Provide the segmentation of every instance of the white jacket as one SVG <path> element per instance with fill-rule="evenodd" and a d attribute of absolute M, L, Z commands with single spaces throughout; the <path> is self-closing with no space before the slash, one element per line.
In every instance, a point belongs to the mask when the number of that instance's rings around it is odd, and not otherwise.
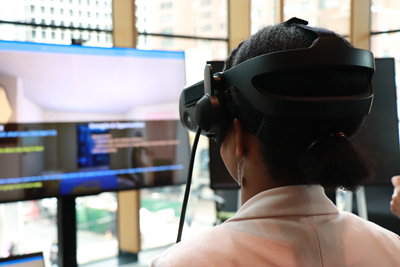
<path fill-rule="evenodd" d="M 150 265 L 154 267 L 201 266 L 268 266 L 299 267 L 307 266 L 340 267 L 400 267 L 400 237 L 393 233 L 375 224 L 362 219 L 355 215 L 345 212 L 339 212 L 335 205 L 325 196 L 323 188 L 319 186 L 286 186 L 264 191 L 249 199 L 240 209 L 236 215 L 221 225 L 213 228 L 195 237 L 182 241 L 155 258 Z"/>

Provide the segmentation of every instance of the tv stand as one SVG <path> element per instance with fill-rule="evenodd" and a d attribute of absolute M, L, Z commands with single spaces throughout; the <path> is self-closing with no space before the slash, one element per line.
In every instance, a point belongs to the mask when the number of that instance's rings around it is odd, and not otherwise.
<path fill-rule="evenodd" d="M 65 198 L 58 198 L 57 212 L 58 234 L 58 267 L 77 267 L 77 239 L 76 216 L 76 210 L 75 197 L 67 197 Z"/>

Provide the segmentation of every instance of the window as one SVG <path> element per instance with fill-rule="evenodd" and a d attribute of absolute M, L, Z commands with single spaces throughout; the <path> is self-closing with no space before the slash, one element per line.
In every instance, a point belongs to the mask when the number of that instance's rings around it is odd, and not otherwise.
<path fill-rule="evenodd" d="M 35 18 L 31 18 L 31 23 L 35 24 L 33 23 L 35 23 Z"/>
<path fill-rule="evenodd" d="M 34 13 L 35 11 L 35 6 L 33 5 L 31 5 L 30 8 L 31 13 Z"/>
<path fill-rule="evenodd" d="M 399 2 L 397 1 L 372 0 L 371 11 L 371 32 L 378 32 L 392 30 L 396 30 L 396 31 L 400 29 L 400 22 L 399 18 L 400 10 Z M 396 46 L 392 43 L 391 52 L 394 52 L 393 48 Z M 396 52 L 396 59 L 397 57 L 398 52 Z"/>
<path fill-rule="evenodd" d="M 212 25 L 210 24 L 208 25 L 201 26 L 201 31 L 205 32 L 210 31 L 212 31 Z"/>
<path fill-rule="evenodd" d="M 45 21 L 45 19 L 41 19 L 41 24 L 46 24 Z"/>
<path fill-rule="evenodd" d="M 32 38 L 36 38 L 36 31 L 34 30 L 32 30 Z"/>
<path fill-rule="evenodd" d="M 163 28 L 161 31 L 161 33 L 166 34 L 172 34 L 173 32 L 173 28 Z"/>
<path fill-rule="evenodd" d="M 51 33 L 51 34 L 53 41 L 56 37 L 56 35 L 54 31 Z"/>
<path fill-rule="evenodd" d="M 314 11 L 315 7 L 313 2 L 303 2 L 300 4 L 301 8 L 301 12 L 306 13 L 308 13 Z"/>
<path fill-rule="evenodd" d="M 284 21 L 289 19 L 292 17 L 299 17 L 308 21 L 310 26 L 322 26 L 334 31 L 343 36 L 349 35 L 350 31 L 350 19 L 351 1 L 345 0 L 292 0 L 285 0 L 283 8 L 284 14 Z M 272 16 L 271 10 L 276 10 L 275 5 L 269 4 L 268 9 L 263 8 L 261 4 L 256 8 L 265 10 L 265 14 L 263 18 L 259 18 L 257 22 L 259 30 L 263 26 L 278 22 L 276 21 L 265 24 L 265 20 Z"/>
<path fill-rule="evenodd" d="M 97 35 L 97 42 L 100 42 L 100 37 L 101 36 Z"/>
<path fill-rule="evenodd" d="M 90 6 L 90 0 L 87 0 L 87 5 Z"/>
<path fill-rule="evenodd" d="M 69 10 L 70 16 L 73 16 L 73 10 Z"/>
<path fill-rule="evenodd" d="M 205 6 L 213 4 L 212 3 L 212 1 L 210 0 L 201 0 L 201 6 Z"/>
<path fill-rule="evenodd" d="M 339 0 L 319 0 L 319 8 L 322 9 L 326 9 L 335 8 L 339 6 Z"/>
<path fill-rule="evenodd" d="M 212 12 L 204 12 L 206 13 L 202 13 L 201 16 L 202 19 L 208 19 L 212 18 Z"/>
<path fill-rule="evenodd" d="M 64 26 L 64 21 L 61 21 L 60 24 L 62 26 Z"/>
<path fill-rule="evenodd" d="M 96 18 L 99 18 L 99 13 L 96 13 Z"/>
<path fill-rule="evenodd" d="M 170 37 L 167 37 L 163 39 L 161 43 L 162 47 L 168 47 L 173 46 L 174 42 L 174 38 Z"/>
<path fill-rule="evenodd" d="M 83 28 L 81 27 L 83 27 L 81 22 L 80 24 L 79 22 L 79 27 Z"/>
<path fill-rule="evenodd" d="M 73 4 L 73 0 L 69 0 L 69 3 L 72 4 Z"/>
<path fill-rule="evenodd" d="M 107 8 L 108 7 L 108 3 L 106 2 L 104 2 L 104 6 Z"/>
<path fill-rule="evenodd" d="M 41 6 L 41 13 L 45 13 L 45 7 L 43 6 Z"/>
<path fill-rule="evenodd" d="M 78 0 L 78 4 L 81 5 L 82 1 L 80 0 Z"/>
<path fill-rule="evenodd" d="M 79 17 L 82 17 L 82 11 L 79 11 Z"/>
<path fill-rule="evenodd" d="M 162 15 L 160 19 L 161 23 L 167 23 L 172 22 L 173 18 L 173 16 L 171 15 Z"/>
<path fill-rule="evenodd" d="M 217 41 L 212 44 L 219 43 L 215 46 L 211 45 L 205 45 L 198 39 L 174 37 L 171 40 L 161 36 L 154 36 L 157 34 L 165 34 L 190 36 L 194 37 L 197 36 L 209 38 L 227 39 L 228 35 L 227 18 L 228 0 L 199 0 L 183 1 L 163 0 L 151 1 L 154 4 L 148 4 L 149 1 L 144 0 L 140 1 L 136 1 L 137 9 L 137 19 L 136 26 L 139 34 L 137 42 L 139 49 L 153 49 L 184 50 L 188 48 L 199 48 L 207 50 L 210 59 L 220 59 L 223 50 L 228 51 L 227 46 L 227 41 Z M 271 3 L 276 2 L 276 0 L 260 0 L 264 6 L 266 2 Z M 210 31 L 210 26 L 205 27 L 203 32 L 201 27 L 210 24 L 212 26 Z M 226 25 L 220 29 L 220 24 Z M 184 23 L 177 23 L 180 21 L 184 21 Z M 140 33 L 146 33 L 146 35 Z"/>
<path fill-rule="evenodd" d="M 74 26 L 73 22 L 70 22 L 70 27 L 73 27 Z"/>
<path fill-rule="evenodd" d="M 96 7 L 100 6 L 99 5 L 99 2 L 97 0 L 96 2 Z"/>
<path fill-rule="evenodd" d="M 50 13 L 53 14 L 54 14 L 55 9 L 53 8 L 55 7 L 51 7 L 50 9 Z"/>
<path fill-rule="evenodd" d="M 91 28 L 91 23 L 88 23 L 88 28 Z"/>
<path fill-rule="evenodd" d="M 61 8 L 60 10 L 60 14 L 63 15 L 64 15 L 64 9 Z"/>
<path fill-rule="evenodd" d="M 87 17 L 90 18 L 91 13 L 89 12 L 87 12 Z"/>
<path fill-rule="evenodd" d="M 108 19 L 108 14 L 106 14 L 108 13 L 104 14 L 105 19 Z"/>
<path fill-rule="evenodd" d="M 55 20 L 51 20 L 51 25 L 55 25 Z"/>
<path fill-rule="evenodd" d="M 167 3 L 162 3 L 161 5 L 161 9 L 167 9 L 172 8 L 172 2 L 165 2 Z"/>
<path fill-rule="evenodd" d="M 391 57 L 395 59 L 395 81 L 397 89 L 397 102 L 400 98 L 400 40 L 400 20 L 399 22 L 400 7 L 398 1 L 371 0 L 371 34 L 370 40 L 371 42 L 371 50 L 377 58 L 384 57 L 382 58 Z M 394 31 L 391 33 L 387 32 L 389 31 Z M 398 105 L 398 111 L 400 109 Z"/>
<path fill-rule="evenodd" d="M 29 253 L 43 251 L 45 255 L 49 255 L 51 250 L 51 245 L 57 238 L 57 225 L 56 221 L 57 211 L 57 199 L 41 199 L 43 200 L 15 202 L 0 204 L 0 212 L 2 220 L 1 224 L 2 230 L 2 243 L 3 247 L 2 252 L 2 257 L 7 257 L 9 250 L 9 246 L 12 245 L 11 249 L 15 253 L 25 253 L 29 251 Z M 49 257 L 45 256 L 45 266 L 50 266 L 51 264 Z M 19 266 L 30 263 L 26 262 L 19 264 L 11 264 L 11 266 Z M 6 233 L 10 238 L 4 238 Z M 22 239 L 16 239 L 17 236 L 22 237 Z M 41 236 L 38 238 L 38 234 Z"/>
<path fill-rule="evenodd" d="M 64 40 L 65 38 L 65 33 L 63 32 L 61 32 L 61 40 Z"/>
<path fill-rule="evenodd" d="M 44 31 L 42 31 L 42 39 L 46 39 L 46 32 Z"/>

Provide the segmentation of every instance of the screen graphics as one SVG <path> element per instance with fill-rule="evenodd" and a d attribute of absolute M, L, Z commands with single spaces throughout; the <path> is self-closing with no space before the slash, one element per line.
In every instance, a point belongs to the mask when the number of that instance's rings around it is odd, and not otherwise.
<path fill-rule="evenodd" d="M 188 135 L 178 121 L 179 116 L 178 103 L 180 92 L 185 85 L 184 52 L 148 51 L 123 48 L 100 48 L 0 41 L 0 136 L 0 202 L 4 202 L 62 196 L 95 194 L 100 192 L 179 184 L 185 182 L 189 155 L 189 144 Z"/>

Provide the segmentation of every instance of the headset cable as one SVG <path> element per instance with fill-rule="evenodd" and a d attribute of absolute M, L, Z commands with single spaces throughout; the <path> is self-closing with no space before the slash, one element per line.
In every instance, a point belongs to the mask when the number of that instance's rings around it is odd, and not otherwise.
<path fill-rule="evenodd" d="M 191 184 L 195 155 L 198 143 L 199 138 L 201 133 L 201 128 L 197 127 L 195 138 L 192 147 L 190 162 L 189 161 L 188 176 L 185 191 L 181 212 L 177 239 L 176 243 L 179 243 L 181 240 L 184 223 L 185 219 L 185 215 L 188 202 Z"/>

